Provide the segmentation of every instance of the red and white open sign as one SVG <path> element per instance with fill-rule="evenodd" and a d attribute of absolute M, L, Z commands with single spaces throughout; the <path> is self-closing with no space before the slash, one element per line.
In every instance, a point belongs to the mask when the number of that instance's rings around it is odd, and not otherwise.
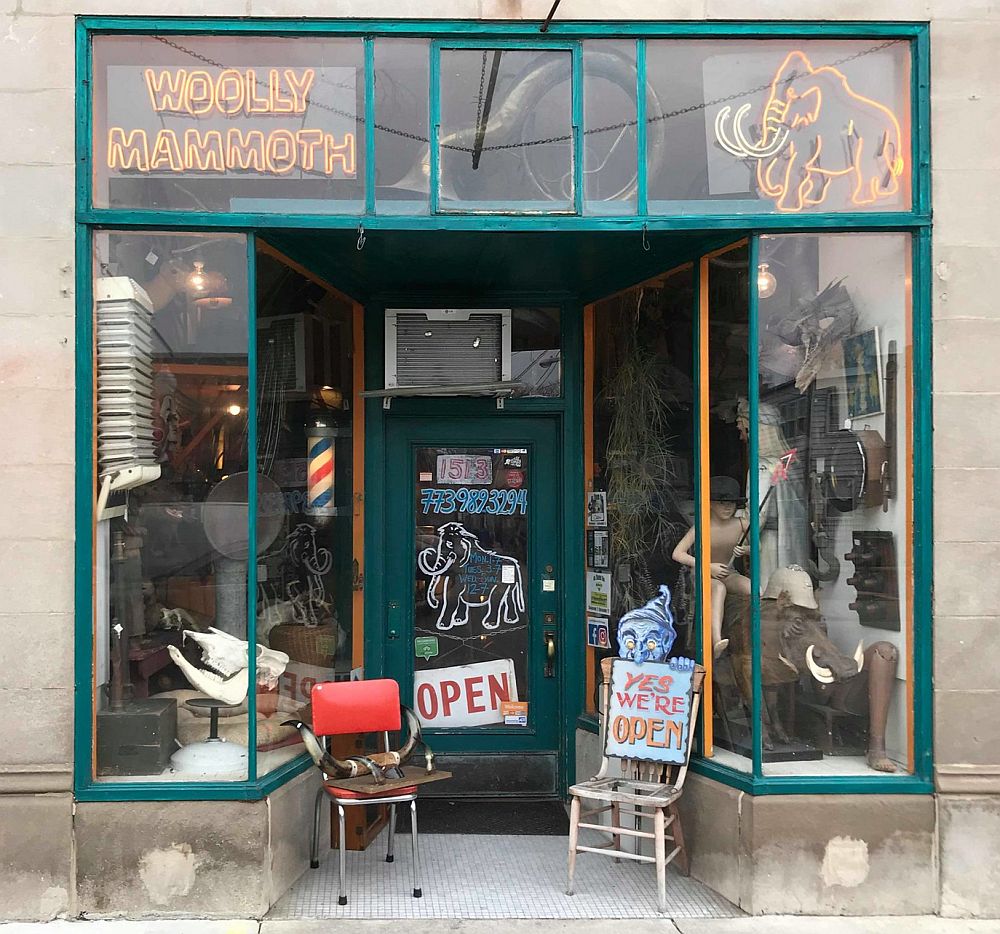
<path fill-rule="evenodd" d="M 518 695 L 513 662 L 510 658 L 487 662 L 420 671 L 415 672 L 414 686 L 416 711 L 422 727 L 459 727 L 503 723 L 502 704 L 507 701 L 518 701 Z"/>

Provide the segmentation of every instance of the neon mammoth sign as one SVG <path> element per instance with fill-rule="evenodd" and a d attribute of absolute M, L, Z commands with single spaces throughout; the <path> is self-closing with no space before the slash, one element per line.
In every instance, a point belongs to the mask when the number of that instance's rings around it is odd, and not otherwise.
<path fill-rule="evenodd" d="M 761 136 L 753 143 L 742 126 L 753 105 L 743 104 L 731 119 L 731 106 L 725 106 L 716 114 L 715 135 L 722 148 L 738 158 L 756 160 L 756 175 L 760 191 L 774 199 L 779 212 L 798 212 L 823 203 L 837 179 L 848 187 L 850 202 L 862 207 L 896 194 L 904 169 L 902 133 L 898 119 L 888 107 L 854 92 L 843 73 L 830 65 L 815 69 L 803 51 L 792 51 L 774 75 L 767 100 L 760 114 Z"/>
<path fill-rule="evenodd" d="M 344 133 L 340 138 L 324 129 L 299 127 L 266 129 L 233 126 L 223 129 L 202 129 L 190 126 L 191 118 L 219 117 L 231 123 L 235 118 L 296 117 L 299 124 L 307 110 L 316 75 L 314 69 L 272 68 L 261 72 L 250 68 L 223 70 L 216 75 L 204 70 L 144 70 L 143 77 L 152 111 L 158 116 L 171 115 L 184 119 L 187 129 L 162 126 L 155 131 L 111 125 L 108 130 L 107 163 L 109 169 L 145 173 L 248 173 L 282 176 L 295 171 L 326 176 L 353 177 L 356 173 L 356 150 L 354 133 Z"/>

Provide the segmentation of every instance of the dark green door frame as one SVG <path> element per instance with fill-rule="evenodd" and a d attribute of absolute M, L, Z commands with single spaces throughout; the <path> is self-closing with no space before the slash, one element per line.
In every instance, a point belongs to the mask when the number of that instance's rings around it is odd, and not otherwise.
<path fill-rule="evenodd" d="M 563 641 L 558 655 L 560 794 L 575 780 L 575 721 L 584 704 L 585 638 L 582 583 L 572 569 L 582 567 L 584 544 L 581 516 L 584 483 L 582 458 L 573 452 L 582 452 L 582 309 L 580 301 L 540 301 L 538 294 L 526 295 L 522 302 L 505 294 L 504 305 L 560 305 L 564 396 L 558 399 L 509 399 L 501 412 L 493 399 L 469 398 L 435 399 L 394 399 L 387 413 L 381 399 L 366 399 L 365 476 L 365 564 L 364 637 L 366 677 L 379 677 L 388 674 L 386 651 L 387 564 L 388 486 L 392 469 L 387 462 L 388 424 L 394 418 L 475 418 L 485 422 L 497 416 L 510 417 L 521 415 L 551 416 L 558 424 L 560 463 L 558 524 L 562 531 L 558 564 L 562 571 L 560 616 Z M 384 385 L 384 305 L 368 304 L 365 310 L 365 389 L 381 389 Z M 451 306 L 464 304 L 497 307 L 490 295 L 473 302 L 449 302 Z M 393 521 L 409 521 L 400 516 Z"/>

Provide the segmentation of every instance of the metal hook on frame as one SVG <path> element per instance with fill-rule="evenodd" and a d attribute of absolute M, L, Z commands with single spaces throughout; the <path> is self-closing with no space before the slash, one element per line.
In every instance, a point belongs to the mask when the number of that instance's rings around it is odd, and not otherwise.
<path fill-rule="evenodd" d="M 645 252 L 649 252 L 651 249 L 647 236 L 648 230 L 648 225 L 644 223 L 642 227 L 642 247 Z"/>
<path fill-rule="evenodd" d="M 363 224 L 359 223 L 358 232 L 358 237 L 356 247 L 357 251 L 363 250 L 366 240 L 365 230 L 364 229 Z"/>

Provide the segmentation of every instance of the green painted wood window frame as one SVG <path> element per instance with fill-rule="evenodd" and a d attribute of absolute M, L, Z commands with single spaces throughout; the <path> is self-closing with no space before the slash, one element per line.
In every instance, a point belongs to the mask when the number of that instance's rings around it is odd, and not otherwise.
<path fill-rule="evenodd" d="M 308 20 L 204 18 L 84 17 L 76 19 L 76 215 L 75 238 L 77 303 L 76 352 L 76 525 L 75 578 L 76 626 L 75 663 L 74 789 L 79 800 L 258 800 L 310 766 L 304 756 L 256 781 L 230 782 L 96 784 L 89 775 L 93 744 L 91 713 L 93 567 L 91 554 L 93 470 L 91 233 L 100 228 L 162 229 L 195 232 L 227 230 L 246 234 L 252 263 L 255 234 L 272 228 L 335 229 L 625 231 L 687 230 L 723 234 L 727 231 L 782 232 L 867 230 L 911 233 L 913 240 L 914 555 L 914 613 L 923 624 L 913 646 L 915 770 L 910 776 L 798 777 L 747 775 L 696 757 L 693 770 L 753 794 L 845 793 L 932 793 L 931 616 L 932 571 L 931 258 L 929 27 L 927 23 L 791 22 L 559 22 L 551 24 L 546 40 L 539 40 L 538 24 L 476 21 Z M 793 216 L 777 214 L 648 215 L 644 163 L 640 158 L 637 213 L 631 216 L 434 214 L 419 216 L 379 216 L 374 198 L 374 40 L 376 36 L 426 38 L 447 46 L 463 40 L 478 48 L 491 41 L 516 47 L 553 42 L 578 46 L 583 39 L 634 38 L 637 42 L 637 88 L 645 88 L 645 38 L 738 38 L 909 39 L 911 48 L 911 132 L 913 192 L 910 211 L 821 213 Z M 364 38 L 366 150 L 364 215 L 301 215 L 97 209 L 91 203 L 92 77 L 91 42 L 95 35 L 152 34 L 180 35 L 360 36 Z M 565 419 L 564 441 L 580 442 L 582 429 L 578 416 Z M 582 478 L 567 471 L 564 482 L 566 496 L 582 495 Z M 644 94 L 638 94 L 639 152 L 644 152 Z M 574 67 L 574 110 L 582 99 L 576 89 L 583 75 Z M 567 709 L 567 736 L 571 738 L 577 718 Z M 759 681 L 755 678 L 754 717 L 759 716 Z M 567 611 L 583 603 L 581 593 L 568 599 Z M 577 180 L 576 198 L 582 197 L 582 184 Z"/>
<path fill-rule="evenodd" d="M 77 219 L 82 223 L 231 226 L 260 229 L 288 225 L 285 214 L 93 208 L 90 154 L 93 107 L 92 39 L 99 35 L 205 35 L 362 37 L 364 46 L 365 128 L 364 213 L 295 215 L 295 226 L 320 228 L 497 229 L 631 229 L 645 224 L 649 229 L 699 229 L 707 224 L 732 229 L 785 227 L 800 221 L 806 226 L 850 226 L 875 230 L 881 226 L 929 223 L 929 33 L 927 23 L 832 23 L 800 22 L 691 23 L 554 23 L 542 39 L 535 25 L 524 23 L 448 21 L 348 21 L 320 20 L 293 22 L 270 19 L 170 19 L 107 17 L 80 17 L 77 22 L 77 139 Z M 647 38 L 885 40 L 902 39 L 909 42 L 911 73 L 911 131 L 912 197 L 909 211 L 823 212 L 792 218 L 777 212 L 653 215 L 648 212 L 646 97 Z M 440 51 L 445 48 L 568 50 L 572 57 L 572 98 L 574 205 L 573 213 L 526 213 L 501 205 L 489 213 L 439 212 L 440 167 L 437 141 L 441 104 Z M 379 216 L 375 195 L 376 161 L 374 41 L 378 36 L 428 39 L 430 82 L 430 214 Z M 637 125 L 637 209 L 633 215 L 589 217 L 583 213 L 583 40 L 632 38 L 636 43 Z"/>

